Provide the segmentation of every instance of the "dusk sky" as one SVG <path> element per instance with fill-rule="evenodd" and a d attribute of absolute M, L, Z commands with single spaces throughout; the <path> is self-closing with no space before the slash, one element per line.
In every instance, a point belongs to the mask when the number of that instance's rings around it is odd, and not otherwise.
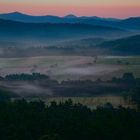
<path fill-rule="evenodd" d="M 5 13 L 17 11 L 29 14 L 38 15 L 54 15 L 63 16 L 69 14 L 74 14 L 78 16 L 94 16 L 109 17 L 113 17 L 124 18 L 132 16 L 140 16 L 140 0 L 0 0 L 0 13 Z"/>

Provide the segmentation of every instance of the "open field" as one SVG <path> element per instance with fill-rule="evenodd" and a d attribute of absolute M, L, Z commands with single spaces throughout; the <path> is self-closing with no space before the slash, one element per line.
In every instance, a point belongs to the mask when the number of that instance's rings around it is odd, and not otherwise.
<path fill-rule="evenodd" d="M 40 99 L 42 100 L 48 105 L 52 104 L 50 103 L 54 101 L 58 104 L 61 103 L 63 103 L 69 99 L 71 99 L 74 104 L 81 103 L 79 104 L 85 105 L 92 109 L 94 109 L 98 106 L 102 106 L 106 104 L 106 103 L 110 103 L 115 107 L 119 107 L 120 105 L 127 108 L 128 107 L 133 108 L 137 107 L 128 100 L 126 100 L 121 96 L 106 95 L 104 96 L 88 97 L 58 97 L 44 98 Z M 38 98 L 32 98 L 30 99 L 31 98 L 27 99 L 30 101 L 31 99 L 31 101 L 38 100 Z"/>
<path fill-rule="evenodd" d="M 8 74 L 23 73 L 29 73 L 38 72 L 49 75 L 51 78 L 59 80 L 59 81 L 71 79 L 74 80 L 95 80 L 98 78 L 104 79 L 102 80 L 110 79 L 114 76 L 120 77 L 123 73 L 128 72 L 132 72 L 135 76 L 136 77 L 140 77 L 140 56 L 100 56 L 96 57 L 84 56 L 43 56 L 41 57 L 37 57 L 17 58 L 0 58 L 0 75 L 3 76 Z"/>

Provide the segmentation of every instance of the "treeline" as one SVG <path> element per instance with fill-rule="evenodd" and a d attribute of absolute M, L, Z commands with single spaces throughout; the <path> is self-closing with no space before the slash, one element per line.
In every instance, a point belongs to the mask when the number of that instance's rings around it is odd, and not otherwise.
<path fill-rule="evenodd" d="M 79 84 L 83 83 L 85 84 L 100 83 L 104 83 L 108 82 L 113 83 L 131 83 L 140 82 L 140 78 L 135 78 L 133 74 L 134 73 L 124 73 L 121 78 L 114 77 L 110 80 L 105 81 L 101 81 L 103 80 L 99 78 L 95 81 L 87 80 L 82 81 L 84 80 L 80 81 L 80 80 L 73 81 L 75 80 L 62 81 L 61 84 L 74 84 L 72 83 L 76 84 L 74 83 Z M 29 74 L 25 73 L 20 73 L 22 74 L 14 74 L 6 75 L 5 77 L 1 77 L 0 75 L 0 79 L 1 81 L 3 80 L 18 81 L 16 80 L 22 81 L 26 81 L 41 80 L 51 80 L 50 77 L 44 74 L 36 73 Z M 57 80 L 56 81 L 57 83 Z"/>
<path fill-rule="evenodd" d="M 5 80 L 3 79 L 8 80 L 36 80 L 45 79 L 49 79 L 49 76 L 44 74 L 38 73 L 26 74 L 28 73 L 23 73 L 19 74 L 11 74 L 4 76 L 6 77 L 1 77 L 0 75 L 0 80 Z M 106 81 L 103 81 L 99 78 L 95 81 L 94 82 L 117 82 L 115 83 L 124 82 L 131 82 L 136 81 L 134 80 L 140 81 L 140 78 L 135 78 L 133 74 L 134 73 L 124 73 L 121 78 L 114 77 L 110 80 Z M 69 81 L 62 81 L 62 83 L 64 83 L 71 82 L 69 83 L 76 82 L 83 82 L 84 81 L 77 80 L 76 81 L 72 80 L 67 80 Z M 94 81 L 89 80 L 85 80 L 84 82 L 92 82 Z"/>
<path fill-rule="evenodd" d="M 140 87 L 140 78 L 135 78 L 132 73 L 124 73 L 122 77 L 120 78 L 113 77 L 111 80 L 103 81 L 100 79 L 95 80 L 97 81 L 86 80 L 82 81 L 78 80 L 74 81 L 75 80 L 62 81 L 60 84 L 57 80 L 53 80 L 46 75 L 38 73 L 34 73 L 32 74 L 17 74 L 9 75 L 0 78 L 2 82 L 8 82 L 8 83 L 12 81 L 27 81 L 27 82 L 40 87 L 44 89 L 46 88 L 52 91 L 53 92 L 53 96 L 64 96 L 68 97 L 77 96 L 92 96 L 105 94 L 109 93 L 110 94 L 121 94 L 124 92 L 129 92 L 130 90 L 134 90 L 135 88 Z"/>
<path fill-rule="evenodd" d="M 111 104 L 107 104 L 103 107 L 99 107 L 95 110 L 91 110 L 85 106 L 78 104 L 73 104 L 71 100 L 69 100 L 64 103 L 57 104 L 53 101 L 50 106 L 45 106 L 44 102 L 40 101 L 32 102 L 28 102 L 24 100 L 19 100 L 12 102 L 0 102 L 0 140 L 136 140 L 140 139 L 140 110 L 136 110 L 127 108 L 119 107 L 117 109 L 113 108 Z"/>
<path fill-rule="evenodd" d="M 84 96 L 92 96 L 106 94 L 120 94 L 120 95 L 124 92 L 129 92 L 130 90 L 134 90 L 135 88 L 140 87 L 140 78 L 135 78 L 133 74 L 131 73 L 124 73 L 122 77 L 120 78 L 113 77 L 111 80 L 104 81 L 100 79 L 98 79 L 95 81 L 88 80 L 82 81 L 78 80 L 74 81 L 72 80 L 66 81 L 62 81 L 58 86 L 54 86 L 53 89 L 54 93 L 59 96 L 61 95 L 65 96 L 66 94 L 70 96 L 79 96 L 77 95 Z"/>
<path fill-rule="evenodd" d="M 32 80 L 36 80 L 49 79 L 49 77 L 48 76 L 43 74 L 37 73 L 27 74 L 23 73 L 21 74 L 16 74 L 6 75 L 5 77 L 1 77 L 1 79 L 6 80 L 11 80 L 9 81 L 16 80 L 14 81 L 18 80 L 21 81 L 24 80 L 22 81 L 30 80 L 28 81 Z"/>

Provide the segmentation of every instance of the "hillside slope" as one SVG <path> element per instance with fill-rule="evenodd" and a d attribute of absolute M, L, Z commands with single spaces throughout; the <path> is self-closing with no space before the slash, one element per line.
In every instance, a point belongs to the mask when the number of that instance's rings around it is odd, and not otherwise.
<path fill-rule="evenodd" d="M 129 34 L 127 31 L 116 28 L 109 27 L 103 26 L 96 26 L 85 24 L 74 24 L 66 23 L 68 24 L 60 23 L 62 24 L 42 23 L 26 23 L 18 22 L 7 20 L 0 19 L 0 39 L 3 41 L 18 41 L 35 43 L 40 42 L 45 42 L 45 43 L 61 41 L 68 40 L 78 39 L 82 38 L 97 37 L 104 37 L 109 38 L 121 36 L 126 36 L 124 35 Z"/>
<path fill-rule="evenodd" d="M 114 40 L 110 41 L 106 41 L 102 43 L 99 45 L 97 46 L 101 48 L 107 49 L 112 52 L 116 53 L 127 54 L 140 54 L 140 35 L 135 35 L 137 36 L 132 36 L 125 38 Z"/>

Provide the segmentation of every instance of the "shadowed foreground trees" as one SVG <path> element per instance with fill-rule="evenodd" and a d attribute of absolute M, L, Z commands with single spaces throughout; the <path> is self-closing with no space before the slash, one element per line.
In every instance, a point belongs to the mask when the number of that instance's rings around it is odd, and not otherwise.
<path fill-rule="evenodd" d="M 48 107 L 41 101 L 32 102 L 28 102 L 24 100 L 19 100 L 21 101 L 16 101 L 12 102 L 6 101 L 0 102 L 0 140 L 136 140 L 140 139 L 140 114 L 139 110 L 126 109 L 121 107 L 114 109 L 111 105 L 107 105 L 103 107 L 99 107 L 95 110 L 92 111 L 87 107 L 80 104 L 73 104 L 71 100 L 69 100 L 64 103 L 57 104 L 54 102 Z"/>

